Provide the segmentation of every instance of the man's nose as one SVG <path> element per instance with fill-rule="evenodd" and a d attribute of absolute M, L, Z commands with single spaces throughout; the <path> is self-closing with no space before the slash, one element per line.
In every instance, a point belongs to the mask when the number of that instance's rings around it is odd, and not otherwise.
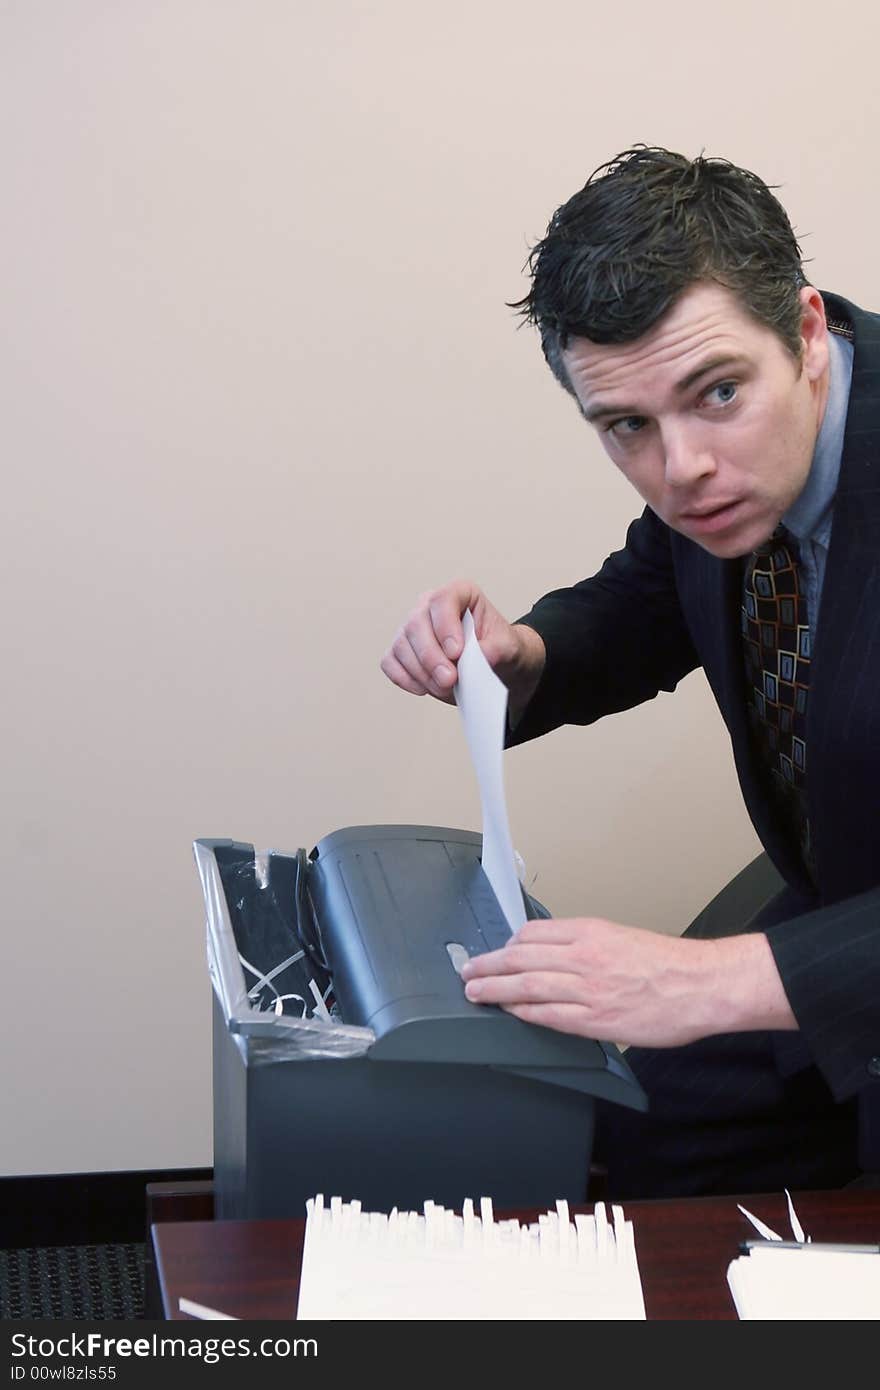
<path fill-rule="evenodd" d="M 716 470 L 713 455 L 705 448 L 703 443 L 685 430 L 669 429 L 662 430 L 662 438 L 664 453 L 664 468 L 667 485 L 671 487 L 686 487 L 711 474 Z"/>

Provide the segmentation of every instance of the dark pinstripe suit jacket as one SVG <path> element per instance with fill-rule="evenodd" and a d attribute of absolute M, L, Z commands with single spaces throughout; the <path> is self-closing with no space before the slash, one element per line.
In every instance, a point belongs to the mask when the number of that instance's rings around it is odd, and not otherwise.
<path fill-rule="evenodd" d="M 854 344 L 853 374 L 831 540 L 813 651 L 807 730 L 809 806 L 819 880 L 815 894 L 765 795 L 749 739 L 739 618 L 743 562 L 718 560 L 662 523 L 649 509 L 629 528 L 625 548 L 611 556 L 594 578 L 545 596 L 524 619 L 546 641 L 547 663 L 539 688 L 507 745 L 516 745 L 566 723 L 585 724 L 668 691 L 690 670 L 702 665 L 729 731 L 743 796 L 760 840 L 787 882 L 816 904 L 804 915 L 769 928 L 768 937 L 807 1051 L 840 1101 L 858 1093 L 863 1119 L 863 1166 L 880 1170 L 880 317 L 826 293 L 828 321 L 851 328 Z"/>

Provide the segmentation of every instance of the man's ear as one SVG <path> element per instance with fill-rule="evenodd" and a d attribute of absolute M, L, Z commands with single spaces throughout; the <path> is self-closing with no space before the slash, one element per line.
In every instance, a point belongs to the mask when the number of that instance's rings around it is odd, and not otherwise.
<path fill-rule="evenodd" d="M 802 357 L 801 364 L 802 370 L 810 381 L 814 382 L 820 379 L 828 368 L 829 358 L 828 331 L 824 303 L 818 290 L 812 286 L 804 286 L 799 293 L 802 313 L 801 324 Z"/>

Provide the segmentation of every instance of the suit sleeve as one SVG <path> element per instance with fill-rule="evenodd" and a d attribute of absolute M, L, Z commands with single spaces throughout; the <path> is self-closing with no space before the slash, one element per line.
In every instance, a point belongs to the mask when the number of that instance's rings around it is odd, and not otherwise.
<path fill-rule="evenodd" d="M 788 1000 L 800 1027 L 800 1037 L 839 1102 L 869 1086 L 880 1089 L 880 887 L 868 891 L 768 928 L 766 932 Z"/>
<path fill-rule="evenodd" d="M 565 724 L 587 725 L 602 716 L 627 709 L 674 688 L 681 678 L 700 664 L 684 620 L 676 590 L 668 528 L 648 509 L 629 527 L 624 548 L 611 555 L 596 575 L 571 587 L 546 594 L 519 622 L 532 627 L 544 640 L 547 656 L 539 686 L 514 730 L 508 733 L 507 747 L 518 745 Z"/>

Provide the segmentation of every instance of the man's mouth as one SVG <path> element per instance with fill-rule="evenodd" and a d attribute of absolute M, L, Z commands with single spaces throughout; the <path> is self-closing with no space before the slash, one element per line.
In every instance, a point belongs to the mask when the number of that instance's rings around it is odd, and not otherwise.
<path fill-rule="evenodd" d="M 742 504 L 742 499 L 733 500 L 707 507 L 695 508 L 680 514 L 680 521 L 690 530 L 695 530 L 701 532 L 709 532 L 723 529 L 733 521 L 735 512 Z"/>

